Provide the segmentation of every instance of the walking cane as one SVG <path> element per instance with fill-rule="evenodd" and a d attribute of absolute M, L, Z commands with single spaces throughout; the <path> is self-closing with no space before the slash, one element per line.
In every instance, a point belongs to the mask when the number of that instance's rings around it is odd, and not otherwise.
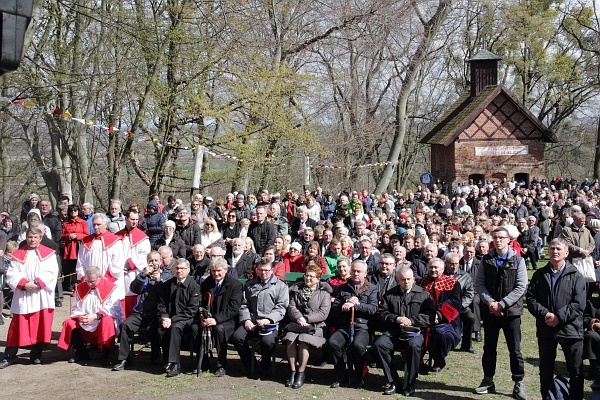
<path fill-rule="evenodd" d="M 212 301 L 212 293 L 208 291 L 205 295 L 206 299 L 206 317 L 205 317 L 204 313 L 200 312 L 200 324 L 202 329 L 201 338 L 201 342 L 198 353 L 197 377 L 201 374 L 201 368 L 203 361 L 205 349 L 204 330 L 210 328 L 202 327 L 202 323 L 204 319 L 210 316 L 210 309 Z M 211 339 L 212 341 L 212 336 Z"/>
<path fill-rule="evenodd" d="M 355 332 L 355 309 L 353 306 L 351 309 L 351 315 L 349 331 L 350 335 L 347 348 L 347 357 L 348 369 L 349 373 L 348 374 L 349 384 L 352 385 L 353 368 L 352 351 L 352 344 L 354 340 Z"/>

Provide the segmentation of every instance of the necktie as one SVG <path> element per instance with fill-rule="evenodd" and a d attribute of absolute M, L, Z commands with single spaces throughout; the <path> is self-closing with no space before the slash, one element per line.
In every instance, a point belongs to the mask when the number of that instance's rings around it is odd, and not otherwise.
<path fill-rule="evenodd" d="M 214 295 L 216 298 L 219 294 L 221 289 L 221 283 L 217 283 L 216 286 L 215 293 L 214 291 Z"/>

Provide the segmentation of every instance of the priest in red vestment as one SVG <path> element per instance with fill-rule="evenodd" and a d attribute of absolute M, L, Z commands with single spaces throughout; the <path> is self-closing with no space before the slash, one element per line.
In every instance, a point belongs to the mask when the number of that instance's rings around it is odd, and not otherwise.
<path fill-rule="evenodd" d="M 460 285 L 457 280 L 444 274 L 445 264 L 443 260 L 439 258 L 433 258 L 428 263 L 428 274 L 419 281 L 419 286 L 428 291 L 437 308 L 434 325 L 430 329 L 425 346 L 429 352 L 433 360 L 433 365 L 430 372 L 439 372 L 445 367 L 446 363 L 445 358 L 453 348 L 457 346 L 461 339 L 461 327 L 459 313 L 461 306 L 461 290 Z"/>
<path fill-rule="evenodd" d="M 69 362 L 77 362 L 88 358 L 85 342 L 95 344 L 103 353 L 104 359 L 109 362 L 108 357 L 114 348 L 116 333 L 116 327 L 123 318 L 119 297 L 117 292 L 118 284 L 103 276 L 99 268 L 92 265 L 85 270 L 85 279 L 76 286 L 71 311 L 71 316 L 62 323 L 62 328 L 58 343 L 58 347 L 66 351 L 71 344 L 75 352 Z"/>
<path fill-rule="evenodd" d="M 58 272 L 58 265 L 55 251 L 41 244 L 41 240 L 45 232 L 45 227 L 41 222 L 27 229 L 26 240 L 27 246 L 16 251 L 12 255 L 13 259 L 6 273 L 8 286 L 14 291 L 10 309 L 13 317 L 9 326 L 4 357 L 0 364 L 0 370 L 15 362 L 19 347 L 31 347 L 30 359 L 33 364 L 40 364 L 43 350 L 51 340 L 53 318 L 55 303 L 54 298 Z"/>
<path fill-rule="evenodd" d="M 124 303 L 122 303 L 125 316 L 127 319 L 131 314 L 139 296 L 130 290 L 130 286 L 140 272 L 146 268 L 147 264 L 147 256 L 151 250 L 150 242 L 148 236 L 141 230 L 137 226 L 139 219 L 139 213 L 129 210 L 125 212 L 125 228 L 115 233 L 121 240 L 123 251 L 124 261 L 124 291 L 126 292 Z"/>

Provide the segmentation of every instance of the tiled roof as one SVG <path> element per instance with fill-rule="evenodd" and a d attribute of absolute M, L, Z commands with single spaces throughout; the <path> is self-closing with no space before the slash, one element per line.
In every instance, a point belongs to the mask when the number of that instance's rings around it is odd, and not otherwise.
<path fill-rule="evenodd" d="M 557 142 L 554 134 L 549 130 L 518 100 L 502 84 L 495 86 L 488 86 L 472 99 L 468 90 L 463 93 L 435 124 L 419 141 L 420 144 L 441 144 L 448 147 L 458 136 L 487 106 L 492 101 L 502 92 L 508 96 L 513 102 L 543 133 L 544 141 L 549 142 Z"/>

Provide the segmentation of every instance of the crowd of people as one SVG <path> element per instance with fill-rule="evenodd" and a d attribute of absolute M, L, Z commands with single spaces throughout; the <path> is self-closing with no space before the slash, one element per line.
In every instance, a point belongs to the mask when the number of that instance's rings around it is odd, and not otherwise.
<path fill-rule="evenodd" d="M 20 216 L 1 212 L 0 249 L 12 317 L 0 370 L 15 362 L 19 347 L 29 348 L 31 364 L 41 364 L 43 351 L 50 342 L 55 307 L 62 307 L 64 291 L 73 295 L 70 317 L 63 322 L 57 347 L 71 351 L 69 361 L 76 363 L 88 358 L 89 344 L 97 347 L 115 372 L 132 367 L 132 344 L 137 333 L 150 343 L 152 362 L 162 360 L 167 378 L 181 374 L 180 351 L 184 337 L 190 336 L 198 359 L 196 373 L 210 370 L 217 376 L 227 375 L 227 344 L 233 344 L 249 377 L 256 368 L 264 379 L 271 375 L 274 349 L 280 341 L 285 347 L 291 375 L 284 385 L 296 389 L 303 387 L 310 350 L 321 347 L 324 359 L 334 365 L 331 388 L 350 386 L 360 388 L 371 361 L 382 368 L 387 384 L 383 394 L 414 395 L 418 374 L 440 374 L 452 349 L 474 354 L 473 341 L 483 341 L 482 381 L 475 393 L 494 393 L 499 333 L 503 332 L 509 353 L 514 399 L 527 399 L 521 343 L 521 316 L 525 308 L 535 317 L 539 349 L 541 397 L 547 399 L 553 391 L 553 367 L 559 343 L 565 355 L 571 400 L 583 399 L 583 359 L 589 359 L 594 391 L 600 390 L 600 298 L 594 295 L 600 264 L 600 182 L 587 180 L 581 183 L 557 178 L 549 182 L 534 179 L 528 185 L 512 181 L 461 183 L 453 190 L 438 183 L 402 194 L 395 191 L 374 196 L 366 190 L 326 194 L 321 188 L 295 193 L 230 193 L 222 200 L 196 194 L 188 205 L 171 195 L 164 206 L 158 196 L 151 196 L 145 208 L 136 202 L 125 208 L 120 200 L 111 200 L 108 213 L 96 212 L 91 203 L 76 205 L 63 195 L 53 212 L 51 202 L 32 193 L 22 205 Z M 405 376 L 400 380 L 394 352 L 403 353 Z M 257 364 L 249 340 L 258 340 L 261 359 Z M 543 252 L 548 251 L 548 265 L 537 265 Z M 110 362 L 118 342 L 117 364 Z M 210 356 L 216 350 L 216 365 L 210 365 Z M 529 282 L 527 268 L 536 270 Z"/>

